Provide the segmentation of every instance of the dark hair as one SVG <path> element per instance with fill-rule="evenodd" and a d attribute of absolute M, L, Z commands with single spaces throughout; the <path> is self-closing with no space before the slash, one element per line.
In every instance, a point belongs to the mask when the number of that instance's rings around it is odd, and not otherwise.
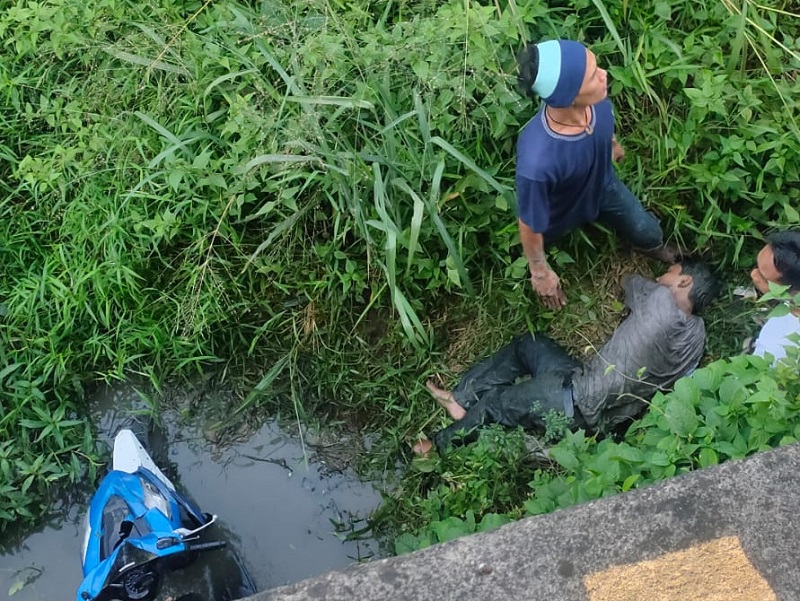
<path fill-rule="evenodd" d="M 767 237 L 767 242 L 772 249 L 774 260 L 774 266 L 781 275 L 781 283 L 790 286 L 794 290 L 800 289 L 800 230 L 788 230 L 774 233 Z"/>
<path fill-rule="evenodd" d="M 721 286 L 720 279 L 710 263 L 694 258 L 685 258 L 680 262 L 681 268 L 681 274 L 685 274 L 691 276 L 693 281 L 691 292 L 689 294 L 689 299 L 692 304 L 692 312 L 696 314 L 700 313 L 711 304 L 719 293 Z"/>
<path fill-rule="evenodd" d="M 539 66 L 539 55 L 537 46 L 534 44 L 527 44 L 517 56 L 518 70 L 518 77 L 517 81 L 519 92 L 525 96 L 532 99 L 537 99 L 537 94 L 531 89 L 534 83 L 538 74 Z"/>

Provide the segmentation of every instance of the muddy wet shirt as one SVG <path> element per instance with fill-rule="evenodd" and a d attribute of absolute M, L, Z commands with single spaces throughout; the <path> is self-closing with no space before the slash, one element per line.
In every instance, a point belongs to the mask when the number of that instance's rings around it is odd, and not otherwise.
<path fill-rule="evenodd" d="M 573 394 L 576 405 L 592 429 L 606 429 L 637 415 L 646 405 L 640 398 L 649 400 L 659 388 L 667 388 L 698 365 L 704 351 L 706 334 L 703 321 L 699 316 L 688 315 L 679 309 L 670 290 L 655 282 L 634 274 L 624 282 L 625 302 L 630 312 L 607 343 L 601 347 L 597 355 L 585 362 L 583 367 L 573 378 Z"/>

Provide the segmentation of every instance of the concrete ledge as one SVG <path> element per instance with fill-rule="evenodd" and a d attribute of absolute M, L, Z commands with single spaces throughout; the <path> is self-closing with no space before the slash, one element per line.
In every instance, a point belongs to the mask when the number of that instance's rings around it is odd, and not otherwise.
<path fill-rule="evenodd" d="M 736 537 L 757 578 L 775 593 L 765 597 L 741 597 L 754 601 L 765 599 L 800 600 L 800 494 L 800 445 L 796 444 L 664 481 L 654 486 L 510 524 L 492 532 L 474 535 L 404 556 L 376 561 L 255 595 L 249 601 L 342 600 L 355 599 L 433 601 L 460 600 L 513 600 L 594 601 L 602 598 L 589 591 L 583 578 L 618 566 L 656 559 L 669 553 L 727 537 Z M 699 576 L 692 597 L 672 596 L 675 600 L 724 598 L 703 595 L 706 583 Z M 645 591 L 641 597 L 627 596 L 618 599 L 655 599 Z"/>

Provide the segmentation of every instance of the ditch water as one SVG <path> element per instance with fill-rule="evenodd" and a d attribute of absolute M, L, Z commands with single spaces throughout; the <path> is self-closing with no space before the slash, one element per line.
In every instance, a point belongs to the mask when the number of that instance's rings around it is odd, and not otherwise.
<path fill-rule="evenodd" d="M 155 459 L 181 490 L 189 494 L 202 510 L 219 515 L 220 530 L 249 573 L 259 591 L 294 582 L 380 556 L 379 544 L 373 539 L 346 540 L 347 533 L 366 527 L 365 517 L 380 504 L 380 495 L 372 484 L 360 482 L 350 467 L 332 466 L 326 452 L 347 441 L 336 440 L 323 445 L 318 434 L 305 441 L 270 421 L 246 438 L 224 446 L 214 445 L 200 423 L 179 423 L 178 415 L 166 410 L 162 415 L 165 444 L 154 450 Z M 77 488 L 58 501 L 43 524 L 34 530 L 7 534 L 0 544 L 0 600 L 21 601 L 54 601 L 75 599 L 75 592 L 82 578 L 80 552 L 83 519 L 93 490 Z M 118 420 L 130 414 L 118 408 L 133 406 L 140 397 L 133 388 L 114 387 L 96 393 L 92 402 L 98 429 L 111 435 Z M 207 575 L 186 575 L 192 578 L 203 578 Z"/>

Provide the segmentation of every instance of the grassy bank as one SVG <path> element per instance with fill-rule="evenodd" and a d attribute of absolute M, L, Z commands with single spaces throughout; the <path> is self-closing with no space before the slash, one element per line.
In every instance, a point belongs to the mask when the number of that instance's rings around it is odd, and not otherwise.
<path fill-rule="evenodd" d="M 800 145 L 795 88 L 800 31 L 790 3 L 771 6 L 710 0 L 643 7 L 574 0 L 556 6 L 541 2 L 335 2 L 200 2 L 95 0 L 84 3 L 20 0 L 0 14 L 0 88 L 5 100 L 0 109 L 0 263 L 0 472 L 0 525 L 41 514 L 50 487 L 95 470 L 94 445 L 81 405 L 86 385 L 136 372 L 157 381 L 175 375 L 252 373 L 233 416 L 287 408 L 301 415 L 346 420 L 383 433 L 374 464 L 390 461 L 416 435 L 439 420 L 419 387 L 421 376 L 462 366 L 524 328 L 549 328 L 577 351 L 584 347 L 573 331 L 596 343 L 613 312 L 616 274 L 636 265 L 624 251 L 618 260 L 612 235 L 596 231 L 573 236 L 553 252 L 568 285 L 569 307 L 563 315 L 548 314 L 532 300 L 516 238 L 513 189 L 514 137 L 534 109 L 515 92 L 514 55 L 525 40 L 557 35 L 585 40 L 609 67 L 621 138 L 629 153 L 619 173 L 686 246 L 712 252 L 732 273 L 751 262 L 758 233 L 773 224 L 798 223 L 797 156 Z M 721 334 L 711 341 L 711 352 L 723 354 L 739 342 Z"/>

